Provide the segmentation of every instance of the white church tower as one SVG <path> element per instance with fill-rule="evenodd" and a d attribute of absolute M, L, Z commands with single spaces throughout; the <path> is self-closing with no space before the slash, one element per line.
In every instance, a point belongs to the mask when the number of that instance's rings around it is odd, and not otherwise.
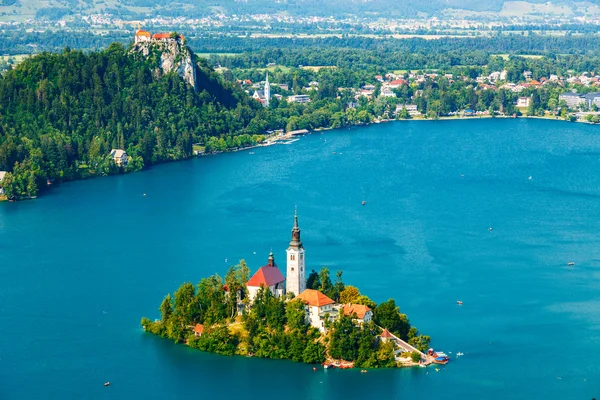
<path fill-rule="evenodd" d="M 305 252 L 300 237 L 300 229 L 298 225 L 298 220 L 297 213 L 294 214 L 294 226 L 292 230 L 292 238 L 288 249 L 287 250 L 287 263 L 286 286 L 286 293 L 292 293 L 296 296 L 303 292 L 306 288 L 306 283 Z"/>
<path fill-rule="evenodd" d="M 270 92 L 270 86 L 268 76 L 268 71 L 266 74 L 266 80 L 264 88 L 264 106 L 267 107 L 269 106 L 270 98 L 271 97 Z"/>

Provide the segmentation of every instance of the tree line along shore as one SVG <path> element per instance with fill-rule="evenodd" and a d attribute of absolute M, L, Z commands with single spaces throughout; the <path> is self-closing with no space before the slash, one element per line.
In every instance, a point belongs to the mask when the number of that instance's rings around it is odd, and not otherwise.
<path fill-rule="evenodd" d="M 5 172 L 0 196 L 10 200 L 33 198 L 54 184 L 66 181 L 141 170 L 154 164 L 193 157 L 195 147 L 209 153 L 254 146 L 264 141 L 269 132 L 326 129 L 398 119 L 439 119 L 467 111 L 489 115 L 525 115 L 552 118 L 575 119 L 574 113 L 559 98 L 566 91 L 585 93 L 595 90 L 596 76 L 590 73 L 580 75 L 594 81 L 569 80 L 568 68 L 593 68 L 596 59 L 584 55 L 577 61 L 571 56 L 537 59 L 491 56 L 486 67 L 452 67 L 432 73 L 424 71 L 394 71 L 395 80 L 405 82 L 394 87 L 385 86 L 385 68 L 269 68 L 273 98 L 266 108 L 252 98 L 255 84 L 265 77 L 265 68 L 215 70 L 212 61 L 193 56 L 197 84 L 194 88 L 176 73 L 160 73 L 156 53 L 144 58 L 119 44 L 112 44 L 105 50 L 88 53 L 66 49 L 60 54 L 43 53 L 27 59 L 0 76 L 0 170 Z M 479 80 L 491 71 L 507 71 L 507 80 L 523 88 L 518 92 Z M 127 153 L 127 163 L 118 164 L 111 155 L 112 149 L 120 149 Z M 301 103 L 290 101 L 289 96 L 303 94 L 309 101 Z M 527 107 L 519 107 L 520 98 L 529 98 Z M 407 106 L 414 106 L 419 115 L 410 112 Z M 357 97 L 356 90 L 371 92 Z M 588 114 L 589 123 L 598 115 Z M 565 79 L 549 79 L 555 74 Z M 595 104 L 587 110 L 593 114 Z"/>

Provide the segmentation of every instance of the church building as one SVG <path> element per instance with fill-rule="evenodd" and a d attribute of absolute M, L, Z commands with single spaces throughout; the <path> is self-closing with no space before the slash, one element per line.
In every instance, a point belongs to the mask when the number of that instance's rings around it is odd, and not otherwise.
<path fill-rule="evenodd" d="M 268 72 L 267 71 L 265 84 L 264 86 L 264 90 L 256 90 L 253 95 L 252 98 L 260 102 L 264 107 L 268 107 L 270 103 L 271 94 L 270 93 L 270 85 L 268 76 Z"/>
<path fill-rule="evenodd" d="M 262 267 L 248 280 L 247 285 L 249 299 L 252 303 L 261 286 L 269 288 L 275 297 L 281 297 L 285 295 L 285 287 L 284 285 L 285 279 L 275 263 L 272 251 L 269 256 L 267 265 Z"/>
<path fill-rule="evenodd" d="M 292 236 L 289 247 L 287 250 L 287 273 L 285 279 L 275 262 L 272 251 L 269 256 L 267 265 L 261 267 L 247 282 L 248 296 L 251 303 L 254 300 L 261 286 L 269 288 L 275 297 L 282 297 L 287 294 L 291 293 L 295 296 L 306 289 L 305 256 L 304 249 L 300 237 L 300 231 L 297 214 L 294 214 L 294 225 L 292 229 Z"/>

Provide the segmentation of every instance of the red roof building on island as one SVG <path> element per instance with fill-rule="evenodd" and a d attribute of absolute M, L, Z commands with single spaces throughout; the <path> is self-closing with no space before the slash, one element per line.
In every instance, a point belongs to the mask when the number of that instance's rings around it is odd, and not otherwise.
<path fill-rule="evenodd" d="M 310 306 L 317 307 L 322 307 L 326 305 L 334 304 L 336 302 L 331 299 L 324 294 L 317 290 L 311 289 L 306 289 L 295 298 L 297 299 L 301 299 Z"/>
<path fill-rule="evenodd" d="M 258 269 L 258 271 L 250 278 L 246 284 L 248 291 L 248 296 L 251 303 L 258 293 L 261 287 L 266 287 L 277 297 L 281 297 L 285 295 L 285 279 L 284 277 L 275 263 L 273 253 L 271 252 L 268 259 L 268 264 Z"/>
<path fill-rule="evenodd" d="M 201 324 L 196 324 L 193 330 L 195 336 L 201 336 L 203 333 L 203 325 Z"/>
<path fill-rule="evenodd" d="M 258 287 L 262 286 L 269 287 L 273 286 L 277 284 L 286 281 L 279 269 L 274 262 L 273 255 L 271 252 L 269 259 L 269 263 L 266 265 L 258 269 L 258 271 L 247 281 L 247 286 Z"/>
<path fill-rule="evenodd" d="M 395 338 L 387 329 L 383 329 L 383 330 L 380 336 L 385 339 L 395 339 Z"/>
<path fill-rule="evenodd" d="M 352 316 L 354 313 L 359 319 L 364 319 L 365 315 L 371 310 L 368 306 L 357 304 L 347 304 L 342 307 L 345 316 Z"/>

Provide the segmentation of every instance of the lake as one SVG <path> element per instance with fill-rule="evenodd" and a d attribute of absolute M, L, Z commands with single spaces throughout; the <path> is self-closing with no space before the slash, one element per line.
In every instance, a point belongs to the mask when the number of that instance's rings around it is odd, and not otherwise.
<path fill-rule="evenodd" d="M 590 125 L 540 120 L 486 120 L 397 122 L 309 135 L 294 143 L 161 165 L 140 173 L 68 183 L 56 187 L 34 201 L 0 204 L 0 399 L 31 399 L 234 398 L 264 398 L 274 393 L 288 399 L 382 398 L 393 399 L 588 399 L 600 397 L 600 372 L 595 357 L 600 351 L 600 129 Z M 435 371 L 435 367 L 361 372 L 353 370 L 312 370 L 312 366 L 291 362 L 206 354 L 144 333 L 139 325 L 142 316 L 157 318 L 161 299 L 185 281 L 195 282 L 217 271 L 223 277 L 228 267 L 245 258 L 253 272 L 266 262 L 271 248 L 282 270 L 296 206 L 309 269 L 344 270 L 344 283 L 354 285 L 377 302 L 393 297 L 419 331 L 432 337 L 432 347 L 447 352 L 466 354 Z"/>

